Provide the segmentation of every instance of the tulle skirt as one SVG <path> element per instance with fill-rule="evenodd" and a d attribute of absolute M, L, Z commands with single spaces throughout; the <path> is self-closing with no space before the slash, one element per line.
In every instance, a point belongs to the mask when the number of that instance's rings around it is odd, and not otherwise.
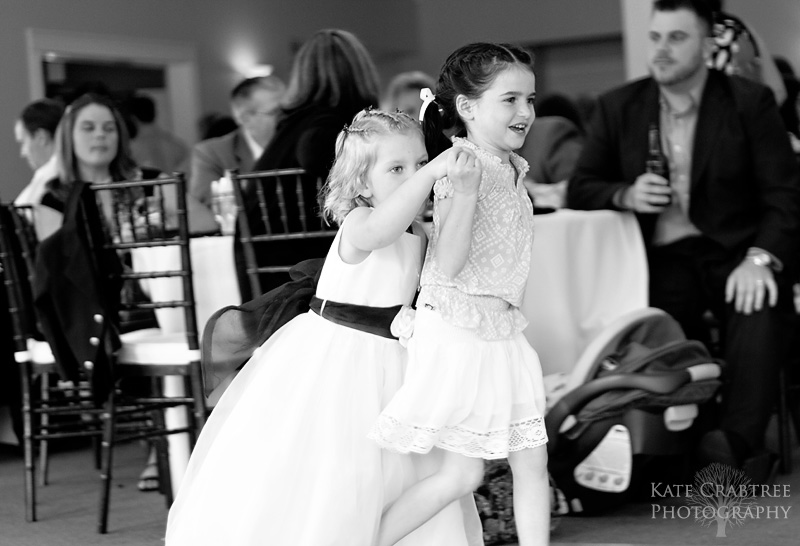
<path fill-rule="evenodd" d="M 431 471 L 431 461 L 416 465 L 411 458 L 382 450 L 366 436 L 380 412 L 402 382 L 406 356 L 398 342 L 334 324 L 310 312 L 292 320 L 263 344 L 231 383 L 212 412 L 193 451 L 189 465 L 168 518 L 166 546 L 238 545 L 301 546 L 370 546 L 374 542 L 383 509 L 407 487 Z M 471 498 L 453 504 L 403 544 L 457 545 L 480 544 L 474 529 L 477 513 Z M 473 537 L 468 540 L 466 528 L 472 526 Z"/>
<path fill-rule="evenodd" d="M 370 437 L 389 450 L 402 453 L 426 453 L 437 447 L 472 457 L 495 459 L 507 457 L 509 452 L 540 446 L 548 442 L 544 424 L 545 398 L 541 367 L 536 353 L 521 332 L 510 339 L 484 340 L 469 330 L 448 324 L 436 311 L 422 308 L 417 311 L 413 335 L 409 343 L 409 361 L 404 384 L 385 409 L 370 433 Z"/>

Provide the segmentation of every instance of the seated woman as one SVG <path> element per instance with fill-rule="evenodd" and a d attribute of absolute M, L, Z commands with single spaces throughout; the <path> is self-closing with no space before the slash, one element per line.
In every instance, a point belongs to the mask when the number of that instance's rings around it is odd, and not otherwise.
<path fill-rule="evenodd" d="M 89 183 L 105 183 L 115 181 L 160 177 L 160 171 L 149 168 L 139 168 L 131 156 L 130 141 L 123 116 L 110 97 L 88 92 L 68 106 L 56 131 L 56 146 L 55 153 L 58 176 L 47 183 L 47 189 L 35 214 L 39 238 L 45 238 L 61 226 L 64 205 L 75 181 L 80 180 Z M 202 233 L 216 231 L 216 223 L 210 212 L 204 215 L 192 213 L 199 206 L 187 195 L 187 202 L 193 222 L 189 229 L 193 233 Z M 165 200 L 174 211 L 175 196 L 166 195 Z M 111 214 L 111 203 L 104 203 L 105 214 Z"/>

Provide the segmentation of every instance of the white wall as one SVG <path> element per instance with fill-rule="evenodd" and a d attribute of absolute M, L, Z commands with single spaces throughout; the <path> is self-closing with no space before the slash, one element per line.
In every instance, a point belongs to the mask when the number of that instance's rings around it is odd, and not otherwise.
<path fill-rule="evenodd" d="M 620 5 L 612 0 L 418 0 L 420 37 L 419 68 L 435 75 L 448 54 L 460 46 L 470 42 L 485 41 L 515 42 L 527 44 L 572 41 L 608 36 L 618 36 L 621 32 Z"/>

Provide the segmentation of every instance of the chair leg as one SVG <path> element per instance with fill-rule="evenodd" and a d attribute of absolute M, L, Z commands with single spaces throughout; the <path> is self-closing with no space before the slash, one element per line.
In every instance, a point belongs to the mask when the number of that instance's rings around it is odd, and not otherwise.
<path fill-rule="evenodd" d="M 92 437 L 92 447 L 94 458 L 94 464 L 96 470 L 102 470 L 102 442 L 101 437 Z"/>
<path fill-rule="evenodd" d="M 154 438 L 154 445 L 156 450 L 160 492 L 165 496 L 165 501 L 167 509 L 171 507 L 174 497 L 171 470 L 169 460 L 169 444 L 167 435 L 162 435 Z M 166 424 L 163 410 L 155 410 L 153 413 L 153 422 L 157 430 L 166 430 Z"/>
<path fill-rule="evenodd" d="M 114 387 L 112 387 L 106 403 L 105 410 L 102 415 L 103 424 L 102 449 L 101 489 L 98 527 L 98 531 L 101 535 L 107 533 L 110 496 L 110 488 L 112 479 L 113 459 L 113 449 L 116 424 L 115 399 Z"/>
<path fill-rule="evenodd" d="M 792 432 L 790 428 L 790 421 L 792 417 L 789 410 L 788 389 L 789 387 L 787 382 L 786 371 L 782 368 L 779 373 L 778 414 L 778 433 L 780 460 L 780 470 L 782 474 L 790 474 L 792 471 Z"/>
<path fill-rule="evenodd" d="M 789 387 L 787 395 L 787 400 L 789 408 L 789 415 L 793 423 L 795 436 L 798 440 L 798 444 L 800 444 L 800 398 L 798 395 L 798 390 L 793 387 Z"/>
<path fill-rule="evenodd" d="M 798 441 L 793 445 L 797 446 L 800 445 L 800 384 L 795 383 L 787 376 L 785 393 L 788 410 L 787 420 L 792 422 L 794 429 L 794 438 Z M 792 450 L 792 435 L 790 430 L 787 436 L 788 449 L 788 453 L 791 462 Z"/>
<path fill-rule="evenodd" d="M 169 509 L 173 501 L 173 490 L 171 478 L 171 471 L 169 459 L 169 445 L 165 413 L 165 409 L 155 409 L 150 412 L 153 428 L 157 435 L 153 437 L 152 446 L 156 452 L 156 461 L 158 470 L 159 482 L 159 492 L 165 496 L 166 507 Z M 151 388 L 154 398 L 164 398 L 163 378 L 157 377 L 153 379 Z"/>
<path fill-rule="evenodd" d="M 20 363 L 21 370 L 23 433 L 24 466 L 25 478 L 25 504 L 26 520 L 30 522 L 36 521 L 37 517 L 36 512 L 36 484 L 34 472 L 33 433 L 33 425 L 31 391 L 32 375 L 32 371 L 30 362 Z"/>
<path fill-rule="evenodd" d="M 48 441 L 45 437 L 39 441 L 39 485 L 46 486 L 49 480 L 49 464 Z M 50 393 L 50 374 L 46 372 L 41 374 L 40 379 L 41 383 L 40 388 L 41 395 L 40 399 L 42 409 L 49 407 Z M 49 414 L 43 411 L 40 415 L 40 426 L 39 430 L 44 434 L 49 433 Z"/>
<path fill-rule="evenodd" d="M 205 395 L 201 379 L 202 373 L 200 362 L 193 362 L 189 364 L 192 369 L 190 373 L 191 391 L 193 399 L 194 428 L 194 432 L 193 436 L 195 440 L 198 435 L 204 426 L 207 415 L 207 410 L 205 402 Z"/>

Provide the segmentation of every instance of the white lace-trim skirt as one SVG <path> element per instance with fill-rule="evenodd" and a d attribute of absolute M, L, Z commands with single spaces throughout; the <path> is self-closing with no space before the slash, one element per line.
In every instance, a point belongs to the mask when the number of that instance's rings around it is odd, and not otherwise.
<path fill-rule="evenodd" d="M 370 437 L 390 451 L 425 453 L 437 447 L 472 457 L 494 459 L 507 457 L 509 452 L 543 445 L 548 441 L 544 423 L 545 399 L 541 368 L 537 354 L 520 332 L 509 339 L 488 341 L 465 329 L 447 324 L 437 312 L 423 308 L 417 311 L 414 334 L 409 343 L 409 361 L 403 385 L 383 411 L 370 433 Z"/>

